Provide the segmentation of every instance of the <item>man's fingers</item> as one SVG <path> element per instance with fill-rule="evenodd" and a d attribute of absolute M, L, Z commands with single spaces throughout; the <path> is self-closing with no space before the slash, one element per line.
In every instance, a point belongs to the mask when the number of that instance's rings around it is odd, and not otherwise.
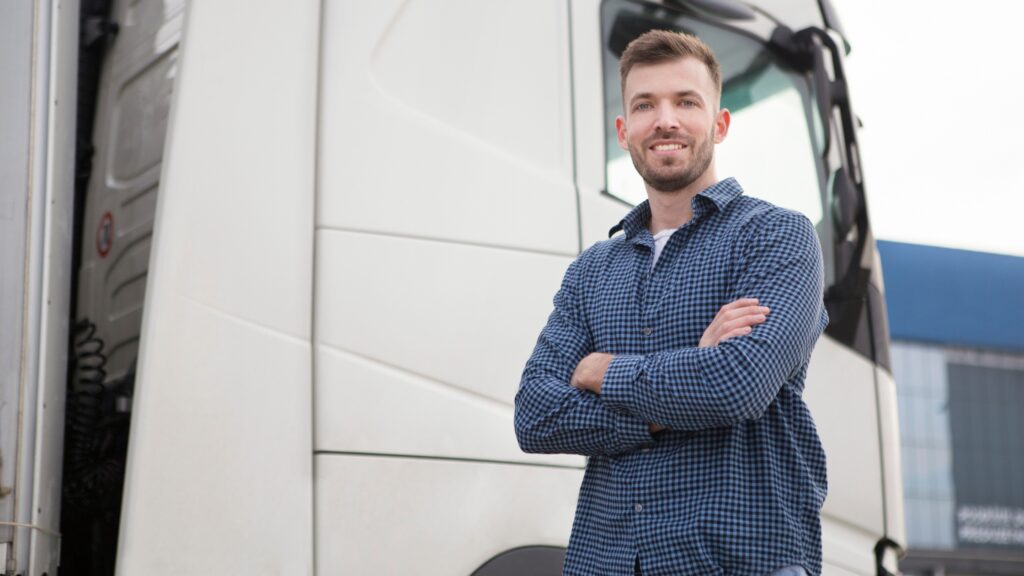
<path fill-rule="evenodd" d="M 734 317 L 754 312 L 761 313 L 771 310 L 767 306 L 763 306 L 752 304 L 753 305 L 748 305 L 731 308 L 731 309 L 722 311 L 721 314 L 724 317 Z"/>
<path fill-rule="evenodd" d="M 714 345 L 728 338 L 746 334 L 750 332 L 753 326 L 764 322 L 766 317 L 762 316 L 748 316 L 714 326 L 710 333 L 710 344 Z"/>
<path fill-rule="evenodd" d="M 751 332 L 752 328 L 748 326 L 744 326 L 735 329 L 727 333 L 719 338 L 717 343 L 720 343 L 734 337 L 745 335 Z"/>
<path fill-rule="evenodd" d="M 766 314 L 755 313 L 746 315 L 727 321 L 721 323 L 720 333 L 729 332 L 737 328 L 760 324 L 766 321 Z"/>
<path fill-rule="evenodd" d="M 721 307 L 716 314 L 715 321 L 724 316 L 727 316 L 741 309 L 752 307 L 756 307 L 758 303 L 758 300 L 753 298 L 741 298 L 726 304 Z"/>
<path fill-rule="evenodd" d="M 740 298 L 721 307 L 712 322 L 705 330 L 699 343 L 699 347 L 714 346 L 727 339 L 749 333 L 753 326 L 763 323 L 770 312 L 768 307 L 759 305 L 759 300 L 755 298 Z"/>
<path fill-rule="evenodd" d="M 754 298 L 741 298 L 726 304 L 720 308 L 720 311 L 731 310 L 739 307 L 743 307 L 755 305 L 759 303 L 758 299 Z"/>
<path fill-rule="evenodd" d="M 740 318 L 751 316 L 761 316 L 766 315 L 770 312 L 769 308 L 761 306 L 745 306 L 720 313 L 719 317 L 716 317 L 716 321 L 727 322 Z"/>

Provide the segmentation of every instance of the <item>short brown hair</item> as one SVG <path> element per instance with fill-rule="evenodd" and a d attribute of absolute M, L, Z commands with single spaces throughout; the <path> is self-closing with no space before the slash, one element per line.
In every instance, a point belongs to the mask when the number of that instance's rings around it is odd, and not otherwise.
<path fill-rule="evenodd" d="M 620 59 L 620 73 L 621 89 L 624 95 L 626 78 L 631 69 L 637 65 L 658 64 L 692 56 L 705 64 L 720 97 L 722 90 L 721 71 L 719 63 L 711 48 L 696 36 L 684 33 L 665 30 L 651 30 L 636 38 L 628 44 Z"/>

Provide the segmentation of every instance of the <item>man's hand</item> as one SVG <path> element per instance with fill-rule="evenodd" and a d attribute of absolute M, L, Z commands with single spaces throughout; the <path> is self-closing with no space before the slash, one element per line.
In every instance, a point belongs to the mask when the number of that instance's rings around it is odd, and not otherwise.
<path fill-rule="evenodd" d="M 591 391 L 596 394 L 600 394 L 601 386 L 604 376 L 614 356 L 606 353 L 595 352 L 588 355 L 580 361 L 575 369 L 570 381 L 571 385 L 578 389 Z"/>
<path fill-rule="evenodd" d="M 730 338 L 747 334 L 752 331 L 752 327 L 765 321 L 770 309 L 759 305 L 758 300 L 753 298 L 742 298 L 725 305 L 721 308 L 712 322 L 703 334 L 698 347 L 712 347 Z"/>

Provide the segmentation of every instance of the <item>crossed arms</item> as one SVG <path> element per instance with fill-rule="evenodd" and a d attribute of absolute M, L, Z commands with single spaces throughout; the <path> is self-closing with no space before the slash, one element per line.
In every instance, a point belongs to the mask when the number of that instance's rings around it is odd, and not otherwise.
<path fill-rule="evenodd" d="M 757 298 L 740 298 L 722 307 L 704 333 L 697 348 L 712 347 L 731 338 L 751 333 L 754 326 L 763 323 L 770 312 L 769 307 L 759 305 Z M 583 358 L 575 367 L 569 383 L 575 388 L 600 395 L 603 381 L 606 373 L 615 356 L 611 354 L 600 352 L 592 352 Z M 663 425 L 652 423 L 648 424 L 651 434 L 666 429 Z"/>
<path fill-rule="evenodd" d="M 751 243 L 733 293 L 746 296 L 725 305 L 705 331 L 698 346 L 645 355 L 613 355 L 594 350 L 580 306 L 581 265 L 579 259 L 571 265 L 555 298 L 555 308 L 526 367 L 516 401 L 515 430 L 523 451 L 590 455 L 627 453 L 652 443 L 651 433 L 662 428 L 696 430 L 728 426 L 760 417 L 776 397 L 781 387 L 807 363 L 813 345 L 828 320 L 821 303 L 822 275 L 820 247 L 810 222 L 792 213 L 776 219 Z"/>

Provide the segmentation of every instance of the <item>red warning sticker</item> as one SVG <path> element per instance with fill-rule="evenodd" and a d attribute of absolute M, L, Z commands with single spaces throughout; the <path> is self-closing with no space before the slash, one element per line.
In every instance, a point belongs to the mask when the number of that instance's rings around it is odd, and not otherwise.
<path fill-rule="evenodd" d="M 101 258 L 105 258 L 109 253 L 111 249 L 114 237 L 114 226 L 112 213 L 107 211 L 102 216 L 97 230 L 96 243 L 97 252 Z"/>

